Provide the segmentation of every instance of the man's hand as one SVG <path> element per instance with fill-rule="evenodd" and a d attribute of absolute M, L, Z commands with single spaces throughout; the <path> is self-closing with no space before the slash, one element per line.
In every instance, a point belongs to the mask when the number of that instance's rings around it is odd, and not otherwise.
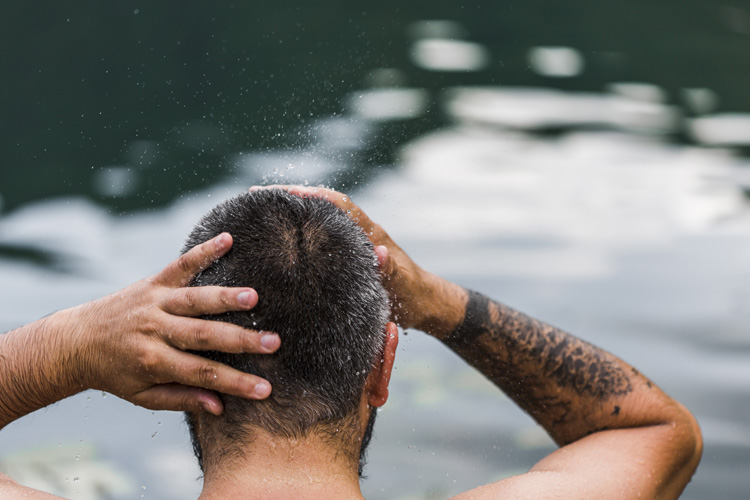
<path fill-rule="evenodd" d="M 325 199 L 343 210 L 361 227 L 375 247 L 375 251 L 384 279 L 384 284 L 389 293 L 391 302 L 392 320 L 403 328 L 416 328 L 439 338 L 452 331 L 461 319 L 463 312 L 461 305 L 465 304 L 467 297 L 463 289 L 437 276 L 422 269 L 396 244 L 381 226 L 371 220 L 347 195 L 326 188 L 285 185 L 272 185 L 262 187 L 256 186 L 249 188 L 251 192 L 260 189 L 283 189 L 300 197 L 317 197 Z"/>
<path fill-rule="evenodd" d="M 0 359 L 4 360 L 0 367 L 0 428 L 23 415 L 86 389 L 97 389 L 109 392 L 140 406 L 156 410 L 207 411 L 217 415 L 223 411 L 221 401 L 215 391 L 253 399 L 263 399 L 271 393 L 270 384 L 265 380 L 185 351 L 214 350 L 228 352 L 272 353 L 280 346 L 277 334 L 251 331 L 229 323 L 203 320 L 199 316 L 254 308 L 258 301 L 257 293 L 251 288 L 186 287 L 193 277 L 227 252 L 232 246 L 232 237 L 225 233 L 192 249 L 154 276 L 101 299 L 56 313 L 44 319 L 0 336 Z"/>
<path fill-rule="evenodd" d="M 455 499 L 534 498 L 626 499 L 647 498 L 677 499 L 694 472 L 702 453 L 702 440 L 696 421 L 686 409 L 666 395 L 634 368 L 612 355 L 563 331 L 534 319 L 476 292 L 468 292 L 419 268 L 390 238 L 381 227 L 374 223 L 345 195 L 326 189 L 289 186 L 268 186 L 282 188 L 300 196 L 317 196 L 328 200 L 347 212 L 365 231 L 375 245 L 398 323 L 403 327 L 417 327 L 439 338 L 445 345 L 488 378 L 540 424 L 561 447 L 535 465 L 530 472 L 470 491 Z"/>
<path fill-rule="evenodd" d="M 276 334 L 251 331 L 228 323 L 198 319 L 198 316 L 250 309 L 258 303 L 257 293 L 252 288 L 186 287 L 194 276 L 228 251 L 232 244 L 231 235 L 224 233 L 209 241 L 193 248 L 156 275 L 73 311 L 78 323 L 86 326 L 79 340 L 83 375 L 88 387 L 107 391 L 143 407 L 158 410 L 205 410 L 218 415 L 222 410 L 220 400 L 212 391 L 253 399 L 263 399 L 271 393 L 270 383 L 262 379 L 190 353 L 185 350 L 212 350 L 234 353 L 271 353 L 279 347 L 279 338 Z"/>

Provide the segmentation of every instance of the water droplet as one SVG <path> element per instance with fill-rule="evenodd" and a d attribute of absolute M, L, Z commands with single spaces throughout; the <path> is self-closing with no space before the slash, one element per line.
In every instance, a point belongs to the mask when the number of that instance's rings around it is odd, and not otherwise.
<path fill-rule="evenodd" d="M 74 482 L 76 483 L 80 481 L 79 477 L 74 477 L 73 479 L 73 483 Z"/>

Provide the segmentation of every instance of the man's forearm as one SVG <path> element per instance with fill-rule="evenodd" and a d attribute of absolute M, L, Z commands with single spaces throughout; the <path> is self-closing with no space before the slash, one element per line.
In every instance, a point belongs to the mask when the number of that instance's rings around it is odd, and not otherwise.
<path fill-rule="evenodd" d="M 45 406 L 54 403 L 83 390 L 76 376 L 68 348 L 70 341 L 64 335 L 73 335 L 73 329 L 63 327 L 69 312 L 62 311 L 31 324 L 0 335 L 0 429 L 14 420 Z"/>
<path fill-rule="evenodd" d="M 631 366 L 606 352 L 556 328 L 538 321 L 475 292 L 468 292 L 463 319 L 451 333 L 438 336 L 444 343 L 492 381 L 545 428 L 558 444 L 563 445 L 600 430 L 661 424 L 680 414 L 677 404 L 663 393 Z"/>

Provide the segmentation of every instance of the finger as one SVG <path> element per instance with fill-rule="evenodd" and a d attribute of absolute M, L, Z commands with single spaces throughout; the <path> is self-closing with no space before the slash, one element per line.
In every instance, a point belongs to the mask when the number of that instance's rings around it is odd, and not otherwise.
<path fill-rule="evenodd" d="M 185 411 L 194 412 L 205 411 L 219 416 L 223 411 L 223 405 L 218 395 L 212 391 L 173 383 L 156 385 L 135 395 L 131 398 L 132 402 L 140 406 L 153 410 Z"/>
<path fill-rule="evenodd" d="M 209 314 L 219 314 L 230 311 L 251 310 L 258 302 L 257 292 L 251 288 L 233 288 L 214 286 L 180 288 L 170 292 L 162 304 L 162 309 L 171 314 L 181 316 L 199 316 Z"/>
<path fill-rule="evenodd" d="M 226 253 L 232 247 L 232 236 L 228 233 L 221 233 L 221 234 L 201 244 L 194 247 L 174 261 L 168 264 L 166 268 L 156 275 L 156 281 L 160 282 L 168 286 L 186 286 L 194 276 L 209 266 L 216 260 Z"/>
<path fill-rule="evenodd" d="M 250 188 L 250 192 L 261 190 L 278 189 L 284 190 L 292 194 L 302 197 L 315 197 L 322 198 L 342 208 L 341 204 L 348 199 L 345 195 L 329 189 L 321 187 L 291 185 L 287 185 L 273 184 L 275 185 L 259 186 L 254 186 Z"/>
<path fill-rule="evenodd" d="M 202 319 L 178 317 L 171 317 L 163 332 L 169 344 L 181 350 L 193 350 L 204 351 L 211 350 L 229 353 L 259 353 L 263 354 L 275 352 L 280 345 L 280 340 L 277 334 L 270 332 L 261 332 L 244 328 L 233 324 L 220 321 L 211 321 Z"/>
<path fill-rule="evenodd" d="M 222 364 L 193 354 L 174 351 L 171 361 L 167 364 L 170 381 L 249 399 L 265 399 L 271 392 L 271 386 L 267 381 L 257 376 L 245 373 Z"/>
<path fill-rule="evenodd" d="M 375 252 L 377 259 L 378 265 L 380 270 L 382 274 L 387 274 L 388 267 L 389 263 L 389 257 L 388 248 L 383 245 L 379 245 L 375 247 Z"/>
<path fill-rule="evenodd" d="M 266 189 L 282 189 L 287 191 L 292 194 L 302 197 L 316 197 L 324 199 L 328 201 L 347 213 L 350 218 L 359 225 L 362 230 L 367 234 L 371 241 L 378 242 L 383 239 L 383 230 L 376 224 L 345 194 L 330 189 L 319 187 L 288 185 L 269 185 L 267 186 L 254 186 L 250 188 L 250 192 Z"/>

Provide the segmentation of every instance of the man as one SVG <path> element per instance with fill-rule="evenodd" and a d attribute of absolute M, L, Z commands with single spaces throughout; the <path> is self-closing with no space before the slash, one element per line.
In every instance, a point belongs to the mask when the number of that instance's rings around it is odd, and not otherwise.
<path fill-rule="evenodd" d="M 267 395 L 218 387 L 221 397 L 188 386 L 205 386 L 206 379 L 171 377 L 177 384 L 147 386 L 142 392 L 161 395 L 175 388 L 187 400 L 215 398 L 201 410 L 200 404 L 182 404 L 190 413 L 189 420 L 205 475 L 202 498 L 359 498 L 359 458 L 367 442 L 375 409 L 386 402 L 397 341 L 397 328 L 375 312 L 383 298 L 374 281 L 363 234 L 372 241 L 392 307 L 392 319 L 404 328 L 418 328 L 442 341 L 506 392 L 550 433 L 561 448 L 544 458 L 527 473 L 478 488 L 456 497 L 460 499 L 521 498 L 677 498 L 697 467 L 701 452 L 700 432 L 691 414 L 623 361 L 576 338 L 420 269 L 384 232 L 344 195 L 329 190 L 285 187 L 292 196 L 260 189 L 213 212 L 198 227 L 190 239 L 193 244 L 231 227 L 237 251 L 200 273 L 194 285 L 256 286 L 261 297 L 255 309 L 224 306 L 201 312 L 209 316 L 233 309 L 245 309 L 219 318 L 247 327 L 272 328 L 280 334 L 282 346 L 276 354 L 258 355 L 257 343 L 245 350 L 232 343 L 217 348 L 206 334 L 201 342 L 178 344 L 179 350 L 210 350 L 203 355 L 271 380 L 275 391 L 263 402 L 244 401 L 242 397 Z M 69 369 L 41 341 L 40 360 L 55 381 L 73 379 L 80 385 L 48 382 L 30 374 L 47 395 L 33 406 L 39 407 L 88 385 L 90 380 Z M 86 334 L 63 338 L 50 334 L 59 350 L 83 355 L 89 372 L 100 372 L 99 364 L 120 347 L 99 345 Z M 0 415 L 19 416 L 27 411 L 16 405 L 33 394 L 11 381 L 23 369 L 15 362 L 15 371 L 0 367 L 0 389 L 15 395 Z M 270 206 L 269 212 L 292 214 L 275 226 L 271 217 L 264 221 L 238 219 L 234 204 L 251 207 L 256 217 Z M 29 357 L 28 339 L 15 331 L 15 342 L 0 342 L 0 353 Z M 353 369 L 341 387 L 332 386 L 325 374 Z M 372 338 L 374 327 L 381 328 L 370 345 L 340 346 L 341 340 Z M 144 384 L 144 369 L 136 361 L 129 372 L 137 383 Z M 158 406 L 154 401 L 119 389 L 119 393 L 133 401 Z M 348 303 L 340 297 L 340 291 L 362 290 L 361 297 Z M 364 232 L 347 230 L 344 214 L 349 214 Z M 24 491 L 7 478 L 0 493 Z M 357 318 L 359 303 L 367 303 L 371 318 Z M 184 284 L 196 266 L 186 266 L 176 283 Z M 353 322 L 345 335 L 340 328 L 344 316 Z M 348 231 L 347 243 L 333 240 L 335 235 Z M 306 356 L 318 359 L 311 364 L 294 361 Z M 340 357 L 348 348 L 358 360 Z M 172 400 L 161 407 L 177 408 L 182 405 Z M 248 283 L 234 282 L 247 271 Z M 154 360 L 146 356 L 146 367 L 155 368 Z M 196 313 L 172 308 L 172 314 Z M 334 354 L 321 352 L 333 343 Z M 193 356 L 187 353 L 170 351 L 170 355 Z M 333 288 L 338 274 L 341 290 Z M 258 249 L 266 250 L 256 263 Z M 280 294 L 266 304 L 266 296 Z M 214 351 L 235 352 L 227 356 Z"/>

